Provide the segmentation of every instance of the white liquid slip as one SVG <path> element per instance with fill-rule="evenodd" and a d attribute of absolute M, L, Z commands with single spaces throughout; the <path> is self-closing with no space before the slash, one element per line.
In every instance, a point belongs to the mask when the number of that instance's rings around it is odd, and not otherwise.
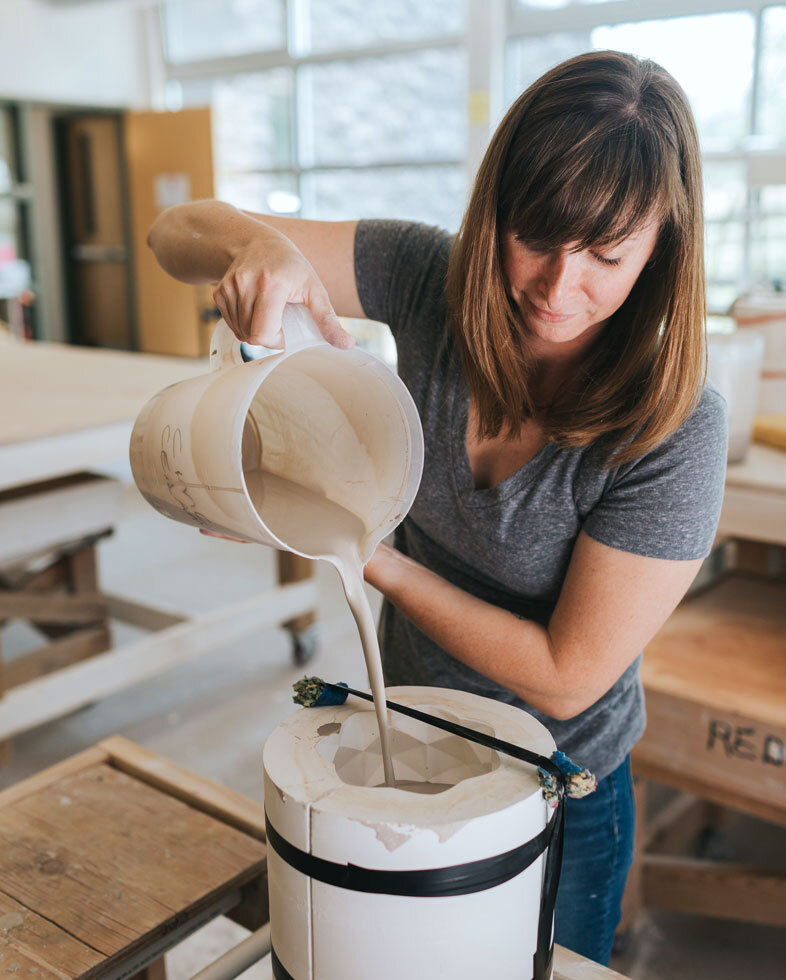
<path fill-rule="evenodd" d="M 360 548 L 367 532 L 361 520 L 344 508 L 325 497 L 279 476 L 258 469 L 245 474 L 248 491 L 261 516 L 277 535 L 298 550 L 330 561 L 338 571 L 346 597 L 359 631 L 378 722 L 386 786 L 395 786 L 395 780 L 391 756 L 385 691 L 379 646 L 373 617 L 364 589 Z"/>

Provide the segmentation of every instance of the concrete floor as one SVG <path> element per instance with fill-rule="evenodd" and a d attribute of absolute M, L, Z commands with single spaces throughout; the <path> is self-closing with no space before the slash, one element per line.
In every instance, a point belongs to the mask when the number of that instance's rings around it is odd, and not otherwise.
<path fill-rule="evenodd" d="M 292 711 L 291 683 L 304 673 L 291 662 L 289 637 L 279 630 L 269 630 L 61 719 L 17 737 L 13 760 L 0 774 L 0 786 L 7 786 L 116 732 L 238 791 L 262 800 L 261 750 L 268 733 Z M 234 598 L 252 595 L 274 584 L 274 553 L 261 547 L 210 539 L 155 514 L 129 484 L 124 497 L 124 515 L 115 535 L 100 545 L 100 571 L 104 589 L 187 611 L 207 610 Z M 782 979 L 786 957 L 786 933 L 776 929 L 662 913 L 649 913 L 623 956 L 615 958 L 614 967 L 635 980 L 699 980 Z M 326 566 L 318 568 L 321 649 L 308 671 L 358 686 L 367 686 L 359 641 L 335 572 Z M 239 927 L 221 918 L 200 930 L 166 957 L 170 980 L 186 980 L 247 934 Z M 737 859 L 752 857 L 784 864 L 786 832 L 739 817 L 731 825 L 725 845 Z M 33 631 L 16 622 L 3 631 L 4 656 L 23 652 L 40 642 Z M 244 980 L 271 980 L 270 965 L 263 962 L 243 973 Z M 116 627 L 117 643 L 139 634 L 131 628 Z M 120 467 L 113 473 L 128 481 L 128 473 Z M 380 596 L 368 590 L 376 611 Z"/>

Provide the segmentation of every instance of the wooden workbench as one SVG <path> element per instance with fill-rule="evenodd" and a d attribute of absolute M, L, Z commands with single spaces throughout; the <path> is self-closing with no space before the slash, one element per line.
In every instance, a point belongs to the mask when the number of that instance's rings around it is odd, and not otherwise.
<path fill-rule="evenodd" d="M 47 343 L 24 343 L 5 339 L 0 342 L 0 492 L 35 487 L 40 490 L 40 483 L 127 459 L 129 439 L 134 420 L 148 399 L 170 384 L 202 374 L 208 369 L 205 361 Z M 261 595 L 194 617 L 132 601 L 122 596 L 99 594 L 92 596 L 109 617 L 152 631 L 147 637 L 16 685 L 0 698 L 0 741 L 169 669 L 261 629 L 299 619 L 314 609 L 317 588 L 311 579 L 285 585 Z M 45 520 L 52 525 L 52 541 L 57 540 L 58 507 L 48 506 Z M 17 609 L 20 597 L 9 597 Z"/>
<path fill-rule="evenodd" d="M 250 928 L 259 928 L 268 918 L 263 805 L 187 771 L 121 737 L 112 737 L 0 793 L 0 960 L 7 972 L 49 980 L 76 978 L 152 980 L 164 976 L 162 955 L 197 928 L 224 913 Z"/>
<path fill-rule="evenodd" d="M 786 546 L 786 451 L 754 443 L 750 446 L 744 462 L 732 464 L 728 466 L 723 506 L 717 535 Z"/>
<path fill-rule="evenodd" d="M 0 339 L 0 490 L 63 476 L 127 458 L 129 439 L 134 420 L 147 400 L 168 385 L 206 372 L 206 361 L 45 343 L 27 343 Z"/>

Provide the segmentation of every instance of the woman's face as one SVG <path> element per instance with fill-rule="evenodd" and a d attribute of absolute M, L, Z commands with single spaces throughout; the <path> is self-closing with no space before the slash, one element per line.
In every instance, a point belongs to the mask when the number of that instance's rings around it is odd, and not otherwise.
<path fill-rule="evenodd" d="M 536 251 L 511 233 L 504 235 L 502 241 L 502 266 L 508 292 L 520 310 L 522 319 L 529 332 L 548 344 L 564 344 L 585 335 L 589 340 L 623 303 L 654 250 L 658 233 L 657 223 L 652 222 L 615 245 L 594 250 L 570 251 L 570 244 L 553 252 Z"/>

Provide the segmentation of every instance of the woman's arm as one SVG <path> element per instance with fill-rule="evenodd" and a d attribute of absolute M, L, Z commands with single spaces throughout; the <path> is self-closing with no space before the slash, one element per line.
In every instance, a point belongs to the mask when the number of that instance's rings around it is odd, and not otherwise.
<path fill-rule="evenodd" d="M 357 291 L 354 270 L 354 242 L 356 222 L 321 222 L 248 213 L 218 201 L 198 201 L 165 210 L 149 229 L 148 242 L 165 271 L 187 283 L 215 283 L 214 299 L 224 318 L 240 339 L 271 347 L 281 347 L 280 323 L 284 305 L 289 302 L 307 304 L 326 340 L 340 347 L 352 346 L 353 340 L 340 325 L 336 315 L 364 317 Z"/>
<path fill-rule="evenodd" d="M 702 561 L 674 561 L 644 557 L 610 548 L 581 533 L 577 540 L 559 599 L 547 629 L 477 598 L 391 548 L 381 545 L 365 568 L 365 579 L 380 591 L 425 634 L 455 658 L 507 688 L 545 714 L 558 719 L 569 719 L 592 705 L 613 685 L 668 617 L 687 590 Z"/>

